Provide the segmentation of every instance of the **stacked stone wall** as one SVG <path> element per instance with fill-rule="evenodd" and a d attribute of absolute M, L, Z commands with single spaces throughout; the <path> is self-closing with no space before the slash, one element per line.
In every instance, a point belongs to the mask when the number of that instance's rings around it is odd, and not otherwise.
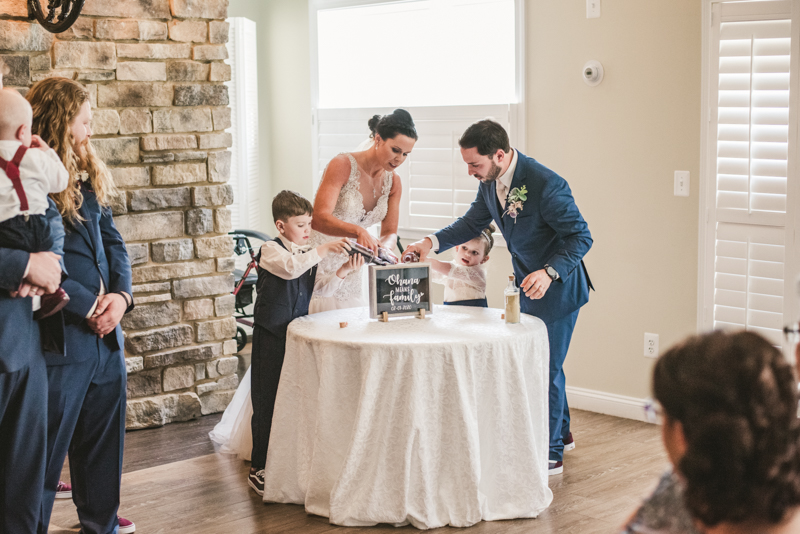
<path fill-rule="evenodd" d="M 127 244 L 133 267 L 135 309 L 124 318 L 126 364 L 128 371 L 128 428 L 140 428 L 185 420 L 224 410 L 238 384 L 235 333 L 233 285 L 232 241 L 226 234 L 231 228 L 232 189 L 227 183 L 231 166 L 231 117 L 226 83 L 231 75 L 226 44 L 228 39 L 227 0 L 87 0 L 82 15 L 69 31 L 54 36 L 27 19 L 26 0 L 0 0 L 0 60 L 6 67 L 5 85 L 17 88 L 23 95 L 34 82 L 53 76 L 69 77 L 85 84 L 90 91 L 93 110 L 93 143 L 100 157 L 108 164 L 121 193 L 112 206 L 116 224 Z"/>

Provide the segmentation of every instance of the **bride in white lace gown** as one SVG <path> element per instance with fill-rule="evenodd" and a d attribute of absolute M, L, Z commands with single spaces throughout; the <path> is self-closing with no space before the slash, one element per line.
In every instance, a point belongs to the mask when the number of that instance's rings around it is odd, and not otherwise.
<path fill-rule="evenodd" d="M 314 247 L 336 238 L 349 237 L 357 239 L 358 243 L 375 251 L 379 246 L 392 251 L 396 242 L 399 217 L 399 205 L 402 192 L 401 181 L 395 170 L 404 162 L 416 142 L 417 136 L 413 121 L 407 111 L 400 109 L 382 117 L 376 114 L 368 123 L 372 133 L 363 151 L 339 154 L 328 163 L 315 198 L 310 246 Z M 220 422 L 210 434 L 211 440 L 220 445 L 222 452 L 234 453 L 246 460 L 250 459 L 252 444 L 251 424 L 252 408 L 250 394 L 250 372 L 249 368 Z M 333 297 L 312 297 L 309 308 L 309 313 L 367 305 L 362 282 L 366 268 L 348 275 Z M 336 256 L 327 256 L 318 266 L 318 276 L 335 271 L 348 259 L 347 253 Z M 372 236 L 367 228 L 381 223 L 379 239 Z"/>

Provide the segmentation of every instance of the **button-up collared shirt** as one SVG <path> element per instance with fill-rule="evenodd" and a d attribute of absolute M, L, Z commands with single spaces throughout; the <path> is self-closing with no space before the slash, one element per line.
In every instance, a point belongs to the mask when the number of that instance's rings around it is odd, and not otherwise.
<path fill-rule="evenodd" d="M 297 245 L 284 237 L 278 237 L 286 248 L 282 247 L 276 241 L 266 241 L 261 248 L 261 257 L 259 263 L 259 268 L 263 268 L 275 275 L 285 280 L 291 280 L 296 279 L 319 263 L 322 259 L 316 248 L 309 249 L 309 247 Z M 315 281 L 314 292 L 315 296 L 327 297 L 332 295 L 339 287 L 343 279 L 339 278 L 335 271 L 327 275 L 318 274 Z"/>

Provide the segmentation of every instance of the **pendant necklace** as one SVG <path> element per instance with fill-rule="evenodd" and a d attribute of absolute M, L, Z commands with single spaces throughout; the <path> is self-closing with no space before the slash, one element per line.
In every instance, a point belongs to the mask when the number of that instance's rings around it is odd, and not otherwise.
<path fill-rule="evenodd" d="M 373 181 L 373 185 L 372 183 L 374 198 L 376 198 L 376 200 L 379 196 L 378 190 L 375 185 L 374 182 L 374 178 Z"/>

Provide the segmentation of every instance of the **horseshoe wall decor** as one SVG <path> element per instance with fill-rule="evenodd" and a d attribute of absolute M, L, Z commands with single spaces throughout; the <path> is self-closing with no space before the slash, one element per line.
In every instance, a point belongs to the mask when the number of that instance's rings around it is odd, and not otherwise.
<path fill-rule="evenodd" d="M 86 0 L 28 0 L 28 15 L 31 20 L 37 20 L 41 26 L 52 33 L 60 33 L 66 31 L 72 26 L 79 16 Z"/>

